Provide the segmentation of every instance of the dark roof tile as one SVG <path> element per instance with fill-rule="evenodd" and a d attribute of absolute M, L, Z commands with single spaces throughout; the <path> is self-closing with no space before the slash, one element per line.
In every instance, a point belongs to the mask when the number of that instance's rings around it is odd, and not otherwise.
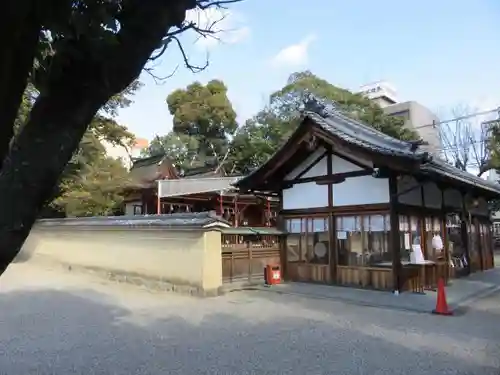
<path fill-rule="evenodd" d="M 229 226 L 229 222 L 216 215 L 214 211 L 209 212 L 191 213 L 180 213 L 157 215 L 142 215 L 99 217 L 66 218 L 62 219 L 44 219 L 37 221 L 36 226 L 41 228 L 46 227 L 114 227 L 118 226 L 129 227 L 154 227 L 177 228 L 185 227 L 186 228 L 202 228 L 213 225 L 219 225 L 225 227 Z"/>
<path fill-rule="evenodd" d="M 358 121 L 352 119 L 332 107 L 326 112 L 327 116 L 323 116 L 313 112 L 305 112 L 305 117 L 310 119 L 324 130 L 341 139 L 347 142 L 384 155 L 405 157 L 420 160 L 424 160 L 429 157 L 428 153 L 417 148 L 413 151 L 413 143 L 396 139 Z"/>
<path fill-rule="evenodd" d="M 441 175 L 454 180 L 462 182 L 488 190 L 497 194 L 500 194 L 500 184 L 490 181 L 484 179 L 466 171 L 461 170 L 441 159 L 437 158 L 433 158 L 431 161 L 421 165 L 420 169 L 422 172 L 433 173 Z"/>

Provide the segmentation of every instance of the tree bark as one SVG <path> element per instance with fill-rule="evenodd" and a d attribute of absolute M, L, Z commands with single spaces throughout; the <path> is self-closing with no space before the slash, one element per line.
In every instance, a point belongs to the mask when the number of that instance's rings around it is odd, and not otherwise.
<path fill-rule="evenodd" d="M 60 44 L 51 65 L 51 72 L 30 114 L 30 118 L 15 141 L 3 163 L 0 175 L 0 274 L 2 274 L 18 253 L 29 233 L 42 207 L 48 200 L 62 173 L 96 112 L 114 95 L 122 91 L 138 77 L 154 50 L 158 48 L 169 29 L 182 23 L 186 11 L 196 6 L 196 0 L 167 1 L 163 0 L 129 0 L 119 16 L 121 27 L 116 37 L 116 43 L 112 45 L 103 40 L 99 43 L 94 40 L 87 40 L 83 37 Z"/>
<path fill-rule="evenodd" d="M 104 99 L 98 96 L 80 95 L 64 90 L 48 96 L 41 95 L 37 100 L 31 112 L 30 119 L 15 141 L 0 173 L 0 259 L 0 275 L 4 271 L 20 250 L 34 223 L 40 210 L 46 202 L 70 158 L 77 147 L 89 123 L 101 106 Z"/>
<path fill-rule="evenodd" d="M 14 134 L 14 124 L 32 68 L 41 29 L 41 22 L 34 0 L 15 0 L 9 6 L 5 7 L 7 14 L 3 15 L 0 30 L 3 35 L 8 35 L 2 48 L 2 56 L 0 62 L 0 169 L 4 159 L 8 152 L 11 140 Z"/>

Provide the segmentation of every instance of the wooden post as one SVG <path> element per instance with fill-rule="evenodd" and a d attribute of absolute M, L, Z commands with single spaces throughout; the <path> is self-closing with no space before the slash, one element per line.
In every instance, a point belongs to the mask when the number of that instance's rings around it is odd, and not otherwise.
<path fill-rule="evenodd" d="M 248 260 L 248 283 L 251 284 L 252 278 L 252 241 L 247 241 L 247 246 L 248 254 L 247 252 Z"/>
<path fill-rule="evenodd" d="M 224 192 L 220 191 L 219 202 L 220 216 L 223 217 L 223 193 Z"/>
<path fill-rule="evenodd" d="M 236 193 L 235 197 L 234 198 L 234 221 L 233 226 L 237 228 L 239 225 L 239 214 L 238 197 L 239 193 Z"/>
<path fill-rule="evenodd" d="M 287 257 L 287 236 L 279 236 L 280 243 L 280 247 L 281 253 L 280 258 L 281 262 L 282 277 L 284 280 L 288 280 Z M 277 224 L 277 229 L 282 231 L 286 233 L 288 229 L 286 225 L 286 222 L 281 215 L 281 211 L 283 210 L 283 190 L 279 190 L 279 214 Z"/>
<path fill-rule="evenodd" d="M 266 197 L 266 205 L 267 217 L 266 226 L 270 227 L 271 225 L 271 217 L 270 202 L 270 198 L 268 197 Z"/>
<path fill-rule="evenodd" d="M 451 269 L 450 265 L 451 261 L 451 257 L 449 253 L 448 236 L 447 221 L 447 217 L 445 205 L 445 190 L 442 185 L 438 185 L 441 193 L 441 211 L 440 215 L 441 225 L 441 234 L 443 242 L 444 248 L 443 247 L 444 254 L 445 266 L 445 270 L 446 286 L 451 278 Z"/>
<path fill-rule="evenodd" d="M 398 198 L 398 185 L 397 175 L 391 172 L 389 179 L 390 209 L 390 242 L 392 253 L 392 262 L 393 284 L 394 293 L 400 294 L 399 293 L 402 286 L 401 279 L 401 260 L 400 247 L 399 218 L 397 210 Z"/>
<path fill-rule="evenodd" d="M 328 186 L 328 217 L 329 239 L 330 244 L 329 248 L 330 278 L 332 283 L 337 283 L 337 274 L 338 256 L 336 236 L 336 221 L 333 215 L 333 184 L 329 183 Z M 333 171 L 333 166 L 332 149 L 330 146 L 327 153 L 327 175 L 332 177 Z"/>
<path fill-rule="evenodd" d="M 428 216 L 426 208 L 425 199 L 425 190 L 424 188 L 425 182 L 419 181 L 420 186 L 421 204 L 422 214 L 420 218 L 422 227 L 421 232 L 421 244 L 423 255 L 425 260 L 429 260 L 432 250 L 433 249 L 429 250 L 427 244 L 427 220 Z M 432 215 L 431 218 L 431 232 L 432 230 Z"/>
<path fill-rule="evenodd" d="M 461 223 L 461 233 L 462 241 L 464 246 L 466 262 L 467 262 L 467 268 L 466 270 L 467 274 L 471 274 L 471 266 L 470 257 L 469 240 L 468 227 L 467 225 L 468 221 L 468 217 L 467 210 L 465 204 L 465 194 L 461 191 L 462 206 Z"/>
<path fill-rule="evenodd" d="M 160 180 L 158 180 L 157 183 L 157 214 L 161 214 L 161 205 L 160 188 Z"/>

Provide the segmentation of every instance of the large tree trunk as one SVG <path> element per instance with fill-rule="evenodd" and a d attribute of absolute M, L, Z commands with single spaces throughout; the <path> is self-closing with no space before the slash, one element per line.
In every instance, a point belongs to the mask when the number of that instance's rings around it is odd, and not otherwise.
<path fill-rule="evenodd" d="M 37 100 L 32 111 L 28 122 L 15 141 L 0 173 L 0 275 L 4 271 L 20 250 L 34 223 L 41 208 L 45 204 L 71 156 L 78 145 L 88 125 L 105 100 L 101 97 L 93 97 L 89 95 L 78 95 L 74 92 L 64 90 L 47 96 L 41 95 Z"/>
<path fill-rule="evenodd" d="M 159 47 L 168 30 L 174 26 L 180 26 L 187 10 L 196 7 L 196 0 L 167 1 L 163 0 L 128 0 L 119 17 L 121 27 L 116 37 L 117 43 L 111 44 L 104 39 L 100 44 L 95 40 L 80 38 L 60 44 L 51 65 L 51 72 L 30 114 L 30 118 L 15 141 L 4 161 L 0 174 L 0 275 L 16 256 L 28 235 L 42 207 L 49 198 L 61 175 L 96 112 L 115 94 L 123 90 L 138 76 L 153 51 Z"/>
<path fill-rule="evenodd" d="M 41 21 L 36 8 L 35 0 L 15 0 L 3 10 L 8 13 L 3 15 L 0 30 L 3 35 L 7 35 L 2 46 L 2 55 L 0 62 L 0 168 L 5 157 L 8 152 L 10 143 L 14 133 L 14 124 L 32 68 L 41 29 Z"/>

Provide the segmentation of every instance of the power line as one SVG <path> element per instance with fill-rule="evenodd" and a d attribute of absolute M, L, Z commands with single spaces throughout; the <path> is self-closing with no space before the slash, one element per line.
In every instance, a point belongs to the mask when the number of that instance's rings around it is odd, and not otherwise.
<path fill-rule="evenodd" d="M 411 128 L 414 129 L 419 129 L 429 127 L 435 127 L 444 124 L 457 121 L 464 120 L 470 118 L 489 114 L 494 113 L 500 113 L 500 107 L 497 107 L 497 108 L 484 111 L 477 112 L 462 116 L 446 120 L 431 123 Z"/>

